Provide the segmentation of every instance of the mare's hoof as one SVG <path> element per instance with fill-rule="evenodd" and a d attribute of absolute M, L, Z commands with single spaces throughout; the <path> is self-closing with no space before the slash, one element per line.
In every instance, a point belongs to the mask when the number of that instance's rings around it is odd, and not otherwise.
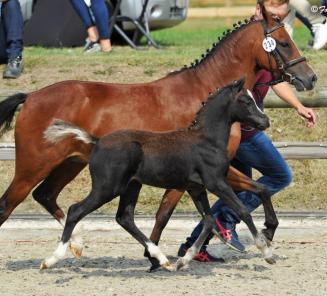
<path fill-rule="evenodd" d="M 45 261 L 45 260 L 41 262 L 40 269 L 41 270 L 47 269 L 48 267 Z"/>
<path fill-rule="evenodd" d="M 276 260 L 272 257 L 268 258 L 265 258 L 265 261 L 268 263 L 274 265 L 272 264 L 276 264 Z"/>
<path fill-rule="evenodd" d="M 160 266 L 166 270 L 170 271 L 173 272 L 171 271 L 176 271 L 176 266 L 172 264 L 169 262 L 166 263 Z"/>
<path fill-rule="evenodd" d="M 70 244 L 70 250 L 73 255 L 76 259 L 80 259 L 82 255 L 82 250 L 84 249 L 79 247 L 79 246 L 72 244 Z"/>

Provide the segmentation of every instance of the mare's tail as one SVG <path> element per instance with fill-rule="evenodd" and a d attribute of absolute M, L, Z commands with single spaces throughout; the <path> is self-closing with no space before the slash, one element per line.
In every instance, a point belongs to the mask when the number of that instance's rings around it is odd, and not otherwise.
<path fill-rule="evenodd" d="M 44 135 L 45 139 L 49 141 L 49 142 L 56 143 L 60 141 L 65 139 L 65 138 L 73 136 L 76 139 L 86 144 L 90 144 L 93 145 L 97 143 L 98 139 L 98 138 L 94 137 L 84 130 L 72 124 L 59 119 L 57 119 L 45 130 Z"/>
<path fill-rule="evenodd" d="M 0 103 L 0 137 L 11 128 L 11 124 L 18 106 L 26 101 L 28 95 L 24 93 L 17 93 L 9 97 Z"/>

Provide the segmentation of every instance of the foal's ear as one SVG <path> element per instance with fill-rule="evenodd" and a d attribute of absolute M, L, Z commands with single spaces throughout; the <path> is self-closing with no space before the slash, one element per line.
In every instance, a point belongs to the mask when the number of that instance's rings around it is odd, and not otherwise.
<path fill-rule="evenodd" d="M 233 92 L 236 94 L 240 92 L 244 87 L 245 83 L 245 77 L 242 78 L 233 82 Z"/>

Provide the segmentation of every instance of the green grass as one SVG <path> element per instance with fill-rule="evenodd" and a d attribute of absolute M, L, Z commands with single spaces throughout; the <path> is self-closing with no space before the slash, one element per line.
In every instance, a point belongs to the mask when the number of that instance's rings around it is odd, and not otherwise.
<path fill-rule="evenodd" d="M 32 91 L 56 82 L 69 79 L 74 79 L 111 82 L 129 83 L 150 81 L 162 77 L 171 71 L 181 68 L 184 64 L 188 65 L 206 51 L 217 39 L 227 27 L 223 19 L 190 19 L 180 25 L 170 29 L 153 32 L 154 39 L 164 47 L 160 50 L 152 49 L 144 51 L 135 51 L 126 46 L 114 46 L 114 51 L 109 54 L 84 55 L 81 48 L 46 49 L 39 47 L 29 47 L 24 50 L 25 72 L 18 80 L 0 80 L 0 94 L 13 90 Z M 323 160 L 307 161 L 291 161 L 290 164 L 294 172 L 294 182 L 290 187 L 278 195 L 274 202 L 279 209 L 290 210 L 321 210 L 327 208 L 327 190 L 325 184 L 327 176 L 327 161 Z M 273 109 L 267 111 L 272 120 L 272 126 L 267 132 L 275 142 L 284 140 L 295 141 L 327 141 L 327 109 L 318 109 L 319 121 L 318 126 L 312 130 L 305 129 L 303 122 L 296 114 L 294 110 L 289 109 L 285 110 Z M 326 74 L 327 51 L 316 52 L 305 49 L 310 33 L 303 27 L 299 26 L 295 30 L 294 38 L 318 74 L 319 78 L 318 88 L 327 86 Z M 84 171 L 75 181 L 68 186 L 60 196 L 59 203 L 66 211 L 68 206 L 86 196 L 90 188 L 90 183 L 88 171 Z M 137 210 L 144 213 L 153 213 L 159 204 L 163 190 L 145 187 L 142 192 Z M 0 193 L 4 192 L 13 177 L 13 162 L 2 162 L 0 164 L 0 174 L 1 178 Z M 18 208 L 18 212 L 35 212 L 44 211 L 31 197 Z M 185 196 L 177 209 L 179 212 L 194 211 L 194 207 Z M 114 203 L 101 209 L 102 212 L 115 211 L 118 202 Z M 13 131 L 1 139 L 0 143 L 13 141 Z M 212 201 L 217 198 L 210 196 Z"/>

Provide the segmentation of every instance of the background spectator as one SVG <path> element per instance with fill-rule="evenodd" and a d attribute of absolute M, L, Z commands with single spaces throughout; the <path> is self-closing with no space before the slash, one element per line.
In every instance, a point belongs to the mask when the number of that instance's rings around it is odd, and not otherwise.
<path fill-rule="evenodd" d="M 107 8 L 104 0 L 70 0 L 71 3 L 81 19 L 87 29 L 88 36 L 84 50 L 84 51 L 88 53 L 101 51 L 106 52 L 110 52 L 112 49 L 111 43 L 109 37 L 109 32 L 108 28 L 109 20 L 109 16 Z"/>
<path fill-rule="evenodd" d="M 3 26 L 5 36 L 6 46 L 7 65 L 3 73 L 3 78 L 18 78 L 21 74 L 23 70 L 23 62 L 22 58 L 23 46 L 23 18 L 19 1 L 17 0 L 2 0 L 1 13 L 1 19 Z"/>

